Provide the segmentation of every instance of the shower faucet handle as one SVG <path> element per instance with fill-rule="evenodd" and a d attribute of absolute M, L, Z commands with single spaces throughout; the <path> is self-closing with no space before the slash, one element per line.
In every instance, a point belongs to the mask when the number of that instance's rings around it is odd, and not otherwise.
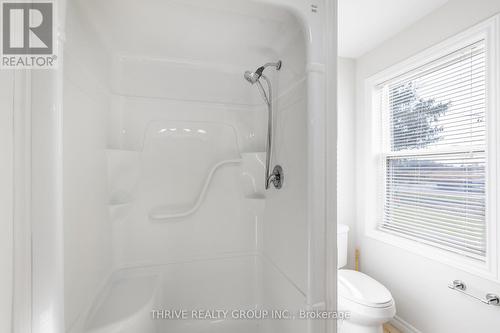
<path fill-rule="evenodd" d="M 281 166 L 280 165 L 276 165 L 273 170 L 272 174 L 268 177 L 267 182 L 267 189 L 268 187 L 271 182 L 276 189 L 281 189 L 283 184 L 284 178 L 283 170 Z"/>

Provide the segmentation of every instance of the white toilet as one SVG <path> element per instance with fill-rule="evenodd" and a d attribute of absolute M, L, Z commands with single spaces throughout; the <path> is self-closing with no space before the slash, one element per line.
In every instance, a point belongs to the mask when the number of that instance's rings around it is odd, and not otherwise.
<path fill-rule="evenodd" d="M 338 259 L 338 312 L 350 312 L 350 319 L 338 320 L 338 333 L 382 333 L 383 329 L 382 325 L 394 317 L 396 310 L 395 303 L 389 290 L 380 283 L 366 274 L 356 271 L 339 268 L 346 266 L 347 261 L 348 235 L 349 227 L 345 225 L 339 224 L 337 233 Z"/>

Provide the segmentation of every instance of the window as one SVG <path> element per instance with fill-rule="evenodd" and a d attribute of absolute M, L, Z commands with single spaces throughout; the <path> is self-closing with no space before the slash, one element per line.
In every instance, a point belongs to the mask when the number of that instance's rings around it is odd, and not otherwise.
<path fill-rule="evenodd" d="M 406 74 L 379 85 L 381 108 L 384 119 L 382 127 L 384 140 L 384 186 L 385 192 L 383 218 L 379 226 L 382 230 L 482 260 L 486 257 L 485 189 L 486 143 L 485 137 L 486 73 L 485 40 L 480 40 Z"/>
<path fill-rule="evenodd" d="M 496 219 L 499 204 L 496 179 L 498 172 L 497 152 L 498 120 L 498 44 L 499 18 L 495 17 L 465 32 L 427 50 L 366 80 L 367 98 L 366 120 L 362 124 L 366 145 L 360 167 L 366 171 L 364 198 L 365 205 L 362 209 L 368 236 L 486 277 L 498 280 L 498 241 L 500 234 Z"/>

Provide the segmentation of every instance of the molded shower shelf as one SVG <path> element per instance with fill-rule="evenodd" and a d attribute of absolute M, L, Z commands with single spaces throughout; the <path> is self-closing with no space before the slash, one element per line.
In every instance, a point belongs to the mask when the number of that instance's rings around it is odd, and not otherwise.
<path fill-rule="evenodd" d="M 246 206 L 248 210 L 255 214 L 259 214 L 263 212 L 265 208 L 265 205 L 266 201 L 264 196 L 256 196 L 252 198 L 246 198 Z"/>
<path fill-rule="evenodd" d="M 150 219 L 155 220 L 163 220 L 176 218 L 183 217 L 190 215 L 196 211 L 201 204 L 216 170 L 222 166 L 228 164 L 237 164 L 241 163 L 241 159 L 234 159 L 222 161 L 213 166 L 208 175 L 205 181 L 201 191 L 196 200 L 193 204 L 167 205 L 156 207 L 152 209 L 149 215 Z"/>
<path fill-rule="evenodd" d="M 108 197 L 110 207 L 120 205 L 131 203 L 133 200 L 135 189 L 139 178 L 140 170 L 139 165 L 141 152 L 136 151 L 112 149 L 107 149 L 108 175 Z"/>
<path fill-rule="evenodd" d="M 265 175 L 264 177 L 265 170 L 266 152 L 247 152 L 242 154 L 242 171 L 240 179 L 240 182 L 244 196 L 249 199 L 265 199 Z"/>
<path fill-rule="evenodd" d="M 109 198 L 108 205 L 112 207 L 113 206 L 117 206 L 124 205 L 132 203 L 134 199 L 131 193 L 127 191 L 121 190 L 120 191 L 116 190 L 117 191 L 112 191 L 109 196 Z"/>
<path fill-rule="evenodd" d="M 134 202 L 133 198 L 122 198 L 124 199 L 120 202 L 111 200 L 108 205 L 109 217 L 110 217 L 112 221 L 117 221 L 122 219 L 126 217 L 129 213 L 132 206 L 133 201 Z"/>

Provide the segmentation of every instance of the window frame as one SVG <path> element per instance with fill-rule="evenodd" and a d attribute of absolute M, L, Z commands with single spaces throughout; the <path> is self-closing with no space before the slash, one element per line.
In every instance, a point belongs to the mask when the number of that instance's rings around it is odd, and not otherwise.
<path fill-rule="evenodd" d="M 497 176 L 500 172 L 499 168 L 500 130 L 500 64 L 500 14 L 489 19 L 411 57 L 365 80 L 365 105 L 369 111 L 371 128 L 366 132 L 372 134 L 367 144 L 371 145 L 368 153 L 371 166 L 368 179 L 367 190 L 368 200 L 365 212 L 365 236 L 405 250 L 418 255 L 440 262 L 493 281 L 500 281 L 499 245 L 500 241 L 500 226 L 498 226 L 497 211 L 500 206 L 500 191 Z M 416 69 L 481 39 L 485 39 L 487 73 L 486 78 L 487 96 L 485 113 L 486 123 L 486 230 L 487 254 L 484 262 L 390 233 L 377 229 L 383 216 L 386 179 L 385 168 L 386 157 L 394 153 L 387 154 L 386 146 L 388 138 L 384 129 L 388 125 L 387 112 L 383 112 L 380 101 L 381 93 L 379 87 L 382 83 Z"/>

